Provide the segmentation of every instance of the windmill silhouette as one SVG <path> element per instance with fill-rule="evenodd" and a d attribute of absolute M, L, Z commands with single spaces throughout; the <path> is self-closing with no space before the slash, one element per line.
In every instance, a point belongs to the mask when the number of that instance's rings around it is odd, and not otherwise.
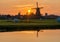
<path fill-rule="evenodd" d="M 38 19 L 42 18 L 42 16 L 40 10 L 44 7 L 38 7 L 38 1 L 37 3 L 36 1 L 36 5 L 37 7 L 32 9 L 36 9 L 36 14 L 35 12 L 36 16 L 34 16 Z"/>

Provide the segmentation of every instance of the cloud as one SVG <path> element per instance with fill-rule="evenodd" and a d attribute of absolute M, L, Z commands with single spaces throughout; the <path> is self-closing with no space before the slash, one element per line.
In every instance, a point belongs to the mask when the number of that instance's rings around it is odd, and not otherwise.
<path fill-rule="evenodd" d="M 21 7 L 19 8 L 28 7 L 33 7 L 33 5 L 26 4 L 28 5 L 15 5 L 11 7 L 15 7 L 18 8 Z"/>

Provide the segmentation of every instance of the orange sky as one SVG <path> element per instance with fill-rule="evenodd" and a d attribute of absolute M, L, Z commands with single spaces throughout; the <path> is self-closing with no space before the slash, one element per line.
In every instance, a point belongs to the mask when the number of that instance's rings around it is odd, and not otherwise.
<path fill-rule="evenodd" d="M 0 0 L 0 14 L 8 14 L 15 15 L 19 12 L 22 12 L 20 13 L 25 14 L 26 13 L 28 9 L 33 8 L 37 7 L 36 6 L 36 1 L 40 2 L 39 3 L 39 7 L 41 7 L 41 6 L 45 8 L 41 9 L 41 13 L 43 14 L 47 12 L 47 13 L 52 14 L 60 15 L 60 0 Z"/>

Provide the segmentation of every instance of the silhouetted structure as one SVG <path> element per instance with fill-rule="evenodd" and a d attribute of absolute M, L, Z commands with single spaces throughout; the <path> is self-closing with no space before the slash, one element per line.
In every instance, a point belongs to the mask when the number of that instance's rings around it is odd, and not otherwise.
<path fill-rule="evenodd" d="M 36 18 L 38 19 L 42 18 L 42 16 L 40 10 L 41 9 L 44 7 L 38 7 L 38 2 L 36 2 L 37 7 L 35 8 L 36 10 Z"/>
<path fill-rule="evenodd" d="M 45 16 L 48 16 L 48 13 L 45 13 Z"/>

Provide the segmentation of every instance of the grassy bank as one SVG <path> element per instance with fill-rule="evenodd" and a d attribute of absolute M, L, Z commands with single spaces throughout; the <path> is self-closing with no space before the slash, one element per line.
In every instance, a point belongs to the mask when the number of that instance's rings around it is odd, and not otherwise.
<path fill-rule="evenodd" d="M 47 29 L 60 29 L 60 23 L 59 23 L 55 20 L 51 20 L 53 19 L 49 20 L 27 20 L 29 21 L 25 20 L 21 20 L 17 23 L 16 23 L 12 20 L 0 20 L 0 31 L 20 31 L 23 30 L 21 31 L 26 30 L 34 30 Z"/>
<path fill-rule="evenodd" d="M 22 26 L 26 25 L 28 26 L 29 25 L 60 25 L 60 22 L 59 24 L 56 20 L 50 19 L 46 20 L 21 20 L 17 23 L 16 23 L 12 20 L 0 20 L 0 25 L 24 25 Z"/>

